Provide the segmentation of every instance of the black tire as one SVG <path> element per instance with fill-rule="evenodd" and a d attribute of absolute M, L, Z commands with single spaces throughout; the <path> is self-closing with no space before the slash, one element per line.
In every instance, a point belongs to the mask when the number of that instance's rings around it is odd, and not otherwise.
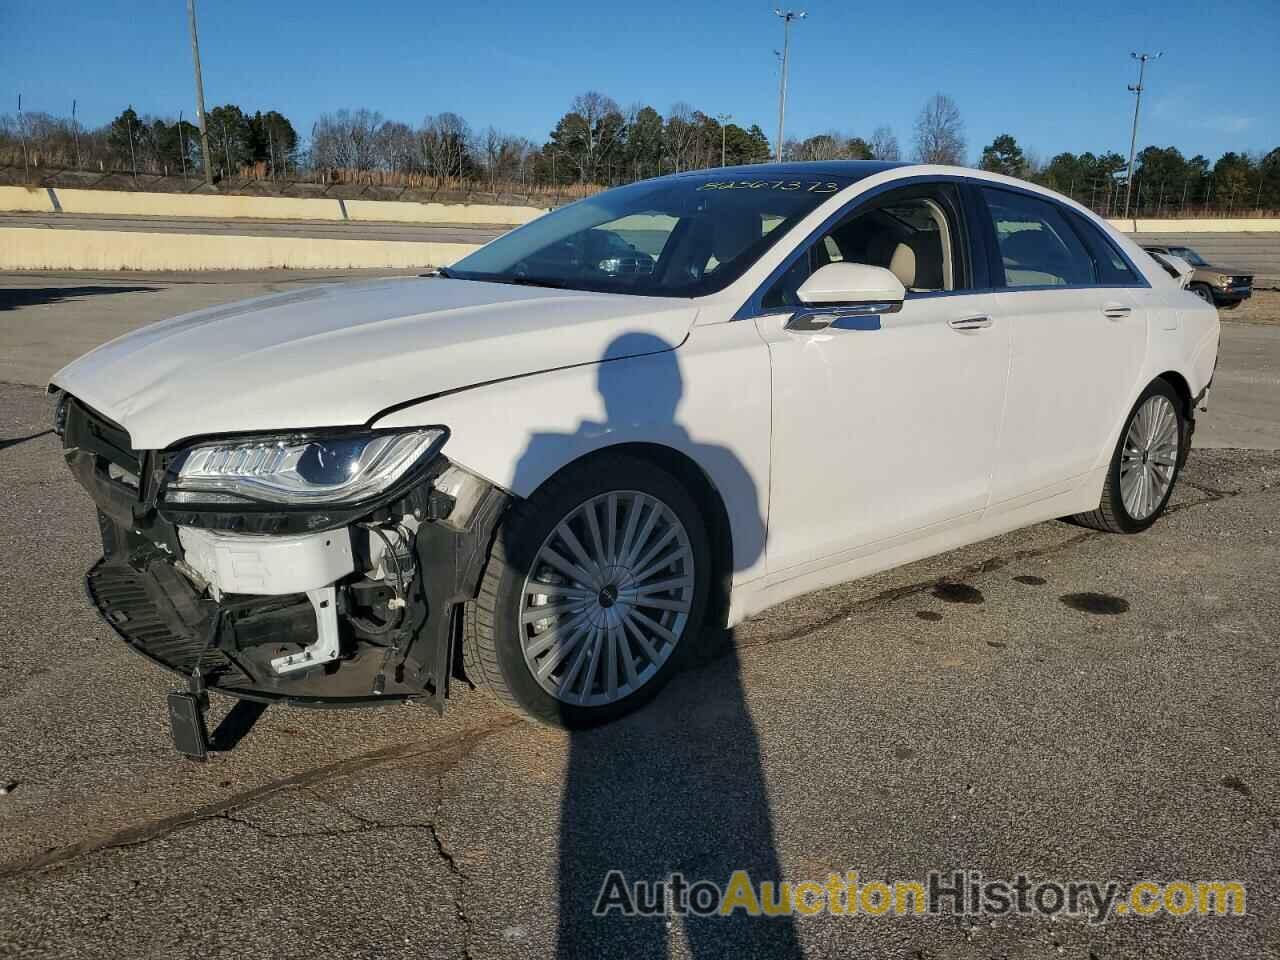
<path fill-rule="evenodd" d="M 1202 299 L 1212 306 L 1216 306 L 1216 303 L 1212 288 L 1208 284 L 1202 283 L 1195 283 L 1190 285 L 1188 289 Z"/>
<path fill-rule="evenodd" d="M 1164 512 L 1175 488 L 1182 465 L 1185 461 L 1188 438 L 1183 401 L 1171 385 L 1163 379 L 1157 379 L 1146 388 L 1136 401 L 1122 428 L 1111 459 L 1098 508 L 1089 512 L 1075 515 L 1070 519 L 1082 525 L 1106 532 L 1132 534 L 1148 529 Z M 1140 520 L 1131 516 L 1123 501 L 1120 479 L 1121 459 L 1126 437 L 1137 412 L 1150 397 L 1158 394 L 1163 395 L 1171 402 L 1177 426 L 1177 456 L 1169 486 L 1159 504 L 1151 514 Z"/>
<path fill-rule="evenodd" d="M 605 723 L 634 711 L 654 697 L 682 664 L 697 656 L 696 646 L 702 640 L 711 578 L 711 553 L 704 521 L 693 498 L 679 481 L 655 464 L 633 455 L 605 453 L 574 464 L 548 481 L 529 498 L 512 507 L 498 531 L 477 598 L 466 606 L 462 641 L 464 666 L 469 681 L 489 691 L 502 704 L 550 725 L 581 729 Z M 612 491 L 638 491 L 660 500 L 677 516 L 686 531 L 693 556 L 694 582 L 690 609 L 676 647 L 648 681 L 624 698 L 602 706 L 583 706 L 562 701 L 542 688 L 529 668 L 522 649 L 521 600 L 527 576 L 541 546 L 559 522 L 587 500 Z"/>

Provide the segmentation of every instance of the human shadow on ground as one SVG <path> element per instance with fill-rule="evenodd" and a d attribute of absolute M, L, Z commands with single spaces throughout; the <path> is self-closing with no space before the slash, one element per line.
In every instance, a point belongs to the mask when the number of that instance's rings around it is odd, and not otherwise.
<path fill-rule="evenodd" d="M 0 287 L 0 311 L 13 310 L 32 306 L 57 303 L 66 300 L 75 300 L 93 296 L 124 293 L 153 292 L 161 288 L 146 286 L 137 286 L 87 285 L 85 286 L 57 286 L 18 288 L 10 288 Z"/>
<path fill-rule="evenodd" d="M 694 957 L 797 956 L 801 953 L 792 917 L 698 916 L 689 890 L 699 881 L 712 881 L 723 890 L 733 872 L 746 869 L 754 883 L 783 879 L 757 735 L 745 698 L 737 656 L 723 628 L 723 605 L 714 598 L 699 636 L 682 636 L 675 655 L 688 658 L 694 646 L 717 651 L 708 663 L 675 678 L 672 688 L 635 714 L 605 727 L 571 732 L 560 819 L 557 956 L 562 957 L 666 957 L 681 931 Z M 686 453 L 713 478 L 718 488 L 737 492 L 736 503 L 758 504 L 755 483 L 737 456 L 725 447 L 700 443 L 680 422 L 678 414 L 684 392 L 678 350 L 657 336 L 632 332 L 614 340 L 598 367 L 597 386 L 605 407 L 604 421 L 583 421 L 574 432 L 535 434 L 517 468 L 517 475 L 638 433 L 633 426 Z M 752 565 L 764 550 L 765 521 L 757 509 L 734 525 L 735 550 L 724 549 L 728 532 L 711 521 L 712 553 L 729 561 L 720 578 Z M 664 904 L 633 902 L 649 915 L 627 916 L 619 902 L 619 877 L 624 885 L 667 883 Z M 605 670 L 623 668 L 600 655 L 596 689 L 605 690 Z M 621 643 L 602 634 L 581 643 Z M 675 902 L 680 896 L 692 905 L 683 910 Z M 661 623 L 661 609 L 646 611 Z"/>

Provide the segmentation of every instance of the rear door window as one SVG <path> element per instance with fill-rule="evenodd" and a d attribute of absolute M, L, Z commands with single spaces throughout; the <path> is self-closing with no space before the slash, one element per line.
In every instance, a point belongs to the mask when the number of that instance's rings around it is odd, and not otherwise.
<path fill-rule="evenodd" d="M 983 188 L 982 192 L 992 220 L 1003 269 L 1004 285 L 1009 288 L 1095 285 L 1100 282 L 1098 267 L 1085 245 L 1066 219 L 1066 212 L 1051 202 L 1024 194 L 993 188 Z"/>
<path fill-rule="evenodd" d="M 1070 221 L 1086 244 L 1093 259 L 1100 283 L 1107 285 L 1134 285 L 1142 282 L 1133 269 L 1117 249 L 1114 244 L 1097 226 L 1073 211 L 1068 211 Z"/>

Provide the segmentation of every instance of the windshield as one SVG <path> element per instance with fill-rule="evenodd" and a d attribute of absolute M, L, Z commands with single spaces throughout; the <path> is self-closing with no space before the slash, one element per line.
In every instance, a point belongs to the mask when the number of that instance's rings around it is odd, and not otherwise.
<path fill-rule="evenodd" d="M 665 297 L 694 297 L 716 292 L 737 279 L 788 230 L 832 195 L 857 180 L 859 176 L 766 177 L 742 180 L 740 170 L 735 177 L 713 173 L 668 177 L 617 188 L 561 208 L 499 238 L 442 272 L 447 277 Z"/>
<path fill-rule="evenodd" d="M 1207 262 L 1197 253 L 1192 249 L 1188 247 L 1172 247 L 1169 251 L 1173 254 L 1180 257 L 1185 260 L 1193 266 L 1206 266 Z"/>

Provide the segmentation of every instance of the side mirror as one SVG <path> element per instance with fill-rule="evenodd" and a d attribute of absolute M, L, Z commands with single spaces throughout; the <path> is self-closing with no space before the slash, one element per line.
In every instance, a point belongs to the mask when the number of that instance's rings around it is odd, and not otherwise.
<path fill-rule="evenodd" d="M 895 274 L 883 267 L 847 262 L 836 262 L 819 268 L 797 289 L 797 296 L 806 307 L 795 314 L 787 324 L 790 330 L 819 330 L 828 326 L 841 316 L 862 316 L 900 311 L 907 291 Z"/>
<path fill-rule="evenodd" d="M 901 303 L 905 298 L 905 289 L 895 274 L 886 268 L 858 263 L 836 262 L 820 267 L 797 289 L 797 296 L 803 303 L 811 305 L 846 305 L 868 303 Z"/>

